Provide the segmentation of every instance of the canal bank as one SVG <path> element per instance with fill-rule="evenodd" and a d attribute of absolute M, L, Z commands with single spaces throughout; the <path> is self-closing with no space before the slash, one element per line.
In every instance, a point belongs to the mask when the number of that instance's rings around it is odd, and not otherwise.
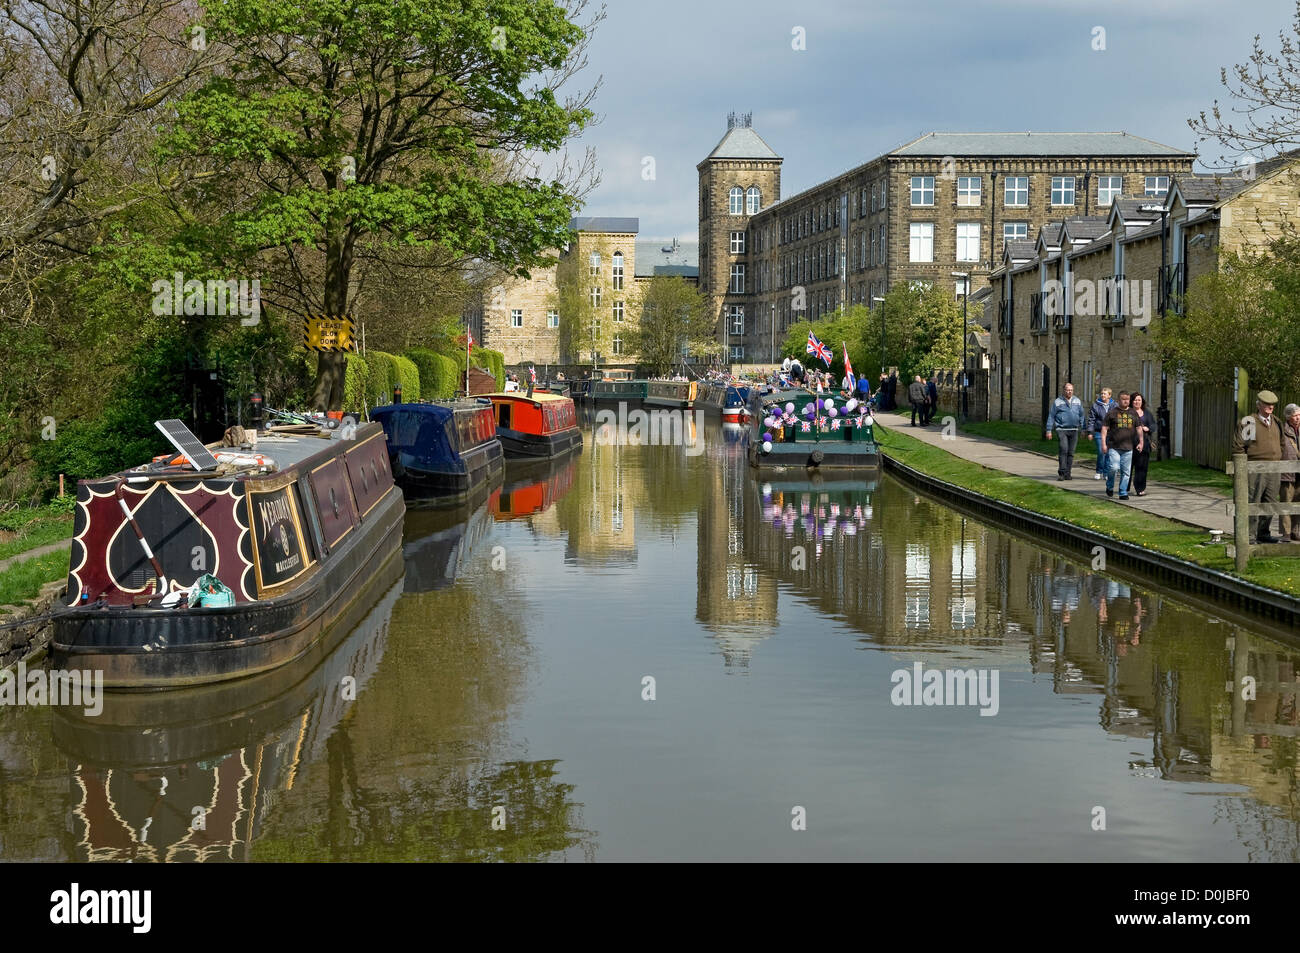
<path fill-rule="evenodd" d="M 1245 575 L 1235 574 L 1224 543 L 1211 543 L 1210 529 L 1222 529 L 1214 506 L 1224 513 L 1222 523 L 1229 524 L 1222 498 L 1207 500 L 1206 492 L 1166 485 L 1160 487 L 1158 500 L 1119 503 L 1100 495 L 1098 481 L 1076 479 L 1065 486 L 1055 486 L 1055 461 L 1048 461 L 1054 476 L 1032 475 L 1045 465 L 1040 457 L 981 438 L 957 433 L 945 437 L 938 429 L 917 428 L 915 437 L 901 431 L 902 415 L 882 414 L 881 445 L 885 468 L 914 487 L 1017 531 L 1053 542 L 1084 555 L 1099 568 L 1123 567 L 1242 612 L 1294 627 L 1300 620 L 1300 559 L 1255 558 Z M 1179 513 L 1179 520 L 1150 510 L 1150 506 Z"/>

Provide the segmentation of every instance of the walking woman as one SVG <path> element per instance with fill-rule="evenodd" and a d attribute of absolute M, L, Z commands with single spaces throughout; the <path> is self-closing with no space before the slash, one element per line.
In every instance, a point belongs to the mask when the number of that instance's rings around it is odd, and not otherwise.
<path fill-rule="evenodd" d="M 1137 420 L 1137 426 L 1142 438 L 1142 448 L 1134 452 L 1132 488 L 1139 497 L 1145 495 L 1148 471 L 1152 447 L 1157 437 L 1158 423 L 1154 415 L 1147 409 L 1144 396 L 1140 392 L 1133 395 L 1131 405 Z"/>

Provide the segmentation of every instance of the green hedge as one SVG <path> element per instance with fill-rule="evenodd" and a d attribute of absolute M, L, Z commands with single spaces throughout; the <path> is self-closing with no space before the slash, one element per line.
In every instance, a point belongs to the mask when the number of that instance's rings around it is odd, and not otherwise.
<path fill-rule="evenodd" d="M 391 404 L 394 390 L 401 382 L 400 371 L 396 356 L 389 353 L 369 348 L 366 355 L 369 372 L 365 391 L 370 407 Z"/>
<path fill-rule="evenodd" d="M 421 398 L 426 399 L 447 399 L 453 397 L 459 382 L 459 364 L 453 359 L 426 348 L 417 348 L 407 352 L 406 356 L 415 366 L 419 375 Z"/>
<path fill-rule="evenodd" d="M 403 401 L 409 402 L 419 400 L 421 395 L 421 376 L 415 364 L 406 356 L 395 356 L 402 390 Z"/>
<path fill-rule="evenodd" d="M 345 378 L 344 397 L 344 411 L 360 412 L 362 408 L 363 398 L 367 393 L 367 384 L 369 376 L 369 369 L 367 361 L 357 354 L 349 353 L 347 357 L 347 366 Z"/>
<path fill-rule="evenodd" d="M 504 353 L 486 348 L 476 348 L 472 354 L 474 365 L 488 371 L 494 375 L 498 389 L 503 389 L 505 380 Z"/>

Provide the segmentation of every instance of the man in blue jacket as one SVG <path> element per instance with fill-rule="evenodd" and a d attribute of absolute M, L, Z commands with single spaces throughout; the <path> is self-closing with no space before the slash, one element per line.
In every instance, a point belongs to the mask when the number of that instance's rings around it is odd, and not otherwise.
<path fill-rule="evenodd" d="M 1103 449 L 1103 442 L 1100 437 L 1100 432 L 1107 414 L 1118 405 L 1112 398 L 1112 390 L 1108 388 L 1103 388 L 1088 413 L 1085 429 L 1086 434 L 1095 442 L 1097 457 L 1096 471 L 1094 475 L 1094 480 L 1101 480 L 1106 475 L 1107 467 L 1107 456 Z"/>
<path fill-rule="evenodd" d="M 1046 436 L 1050 440 L 1054 431 L 1057 433 L 1059 442 L 1058 457 L 1058 480 L 1072 480 L 1072 466 L 1080 429 L 1083 424 L 1084 413 L 1081 401 L 1075 396 L 1072 383 L 1066 382 L 1063 389 L 1063 396 L 1058 396 L 1053 403 L 1048 418 Z"/>
<path fill-rule="evenodd" d="M 938 396 L 936 382 L 937 374 L 932 374 L 926 383 L 926 410 L 923 425 L 928 426 L 937 412 L 937 406 Z"/>

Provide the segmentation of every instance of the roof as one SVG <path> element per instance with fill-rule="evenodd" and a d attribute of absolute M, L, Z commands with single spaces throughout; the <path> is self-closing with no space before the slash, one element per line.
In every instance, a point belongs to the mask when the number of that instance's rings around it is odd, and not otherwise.
<path fill-rule="evenodd" d="M 1063 221 L 1064 232 L 1058 237 L 1058 241 L 1063 239 L 1066 234 L 1072 241 L 1081 239 L 1092 240 L 1100 237 L 1109 231 L 1109 220 L 1107 216 L 1070 217 Z"/>
<path fill-rule="evenodd" d="M 1148 219 L 1159 216 L 1159 212 L 1143 211 L 1144 206 L 1164 206 L 1164 198 L 1156 196 L 1148 197 L 1122 197 L 1115 198 L 1112 204 L 1112 212 L 1118 212 L 1124 220 L 1137 219 Z"/>
<path fill-rule="evenodd" d="M 686 277 L 699 277 L 699 241 L 681 242 L 673 239 L 668 241 L 656 240 L 639 240 L 635 242 L 635 277 L 652 277 L 658 275 L 672 275 Z"/>
<path fill-rule="evenodd" d="M 1037 254 L 1037 246 L 1035 241 L 1026 239 L 1015 239 L 1007 242 L 1005 248 L 1005 253 L 1010 255 L 1012 260 L 1021 259 L 1031 259 Z"/>
<path fill-rule="evenodd" d="M 1040 230 L 1039 239 L 1049 248 L 1059 246 L 1063 227 L 1063 222 L 1050 222 L 1042 226 Z M 1037 241 L 1034 246 L 1037 247 Z"/>
<path fill-rule="evenodd" d="M 570 228 L 576 231 L 630 234 L 635 234 L 639 232 L 639 219 L 634 217 L 573 217 L 570 222 Z"/>
<path fill-rule="evenodd" d="M 503 400 L 511 400 L 535 402 L 539 404 L 545 403 L 571 401 L 569 397 L 563 395 L 540 391 L 535 391 L 530 398 L 526 389 L 517 391 L 505 392 L 494 392 L 475 396 L 486 397 L 494 401 Z"/>
<path fill-rule="evenodd" d="M 1192 157 L 1192 153 L 1123 132 L 931 132 L 889 153 L 893 156 L 1145 156 Z"/>
<path fill-rule="evenodd" d="M 1232 196 L 1246 188 L 1250 183 L 1241 177 L 1210 174 L 1178 175 L 1176 181 L 1177 188 L 1185 203 L 1192 204 L 1212 204 Z"/>
<path fill-rule="evenodd" d="M 777 160 L 781 159 L 761 138 L 751 127 L 736 125 L 728 130 L 709 155 L 708 159 L 738 158 L 743 159 L 768 159 Z"/>

